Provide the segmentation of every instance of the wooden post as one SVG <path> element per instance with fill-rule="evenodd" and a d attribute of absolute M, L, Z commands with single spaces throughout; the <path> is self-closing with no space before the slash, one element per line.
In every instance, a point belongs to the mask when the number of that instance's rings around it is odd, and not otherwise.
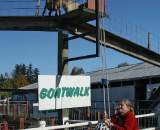
<path fill-rule="evenodd" d="M 68 75 L 68 63 L 64 61 L 67 59 L 68 59 L 68 42 L 67 40 L 63 40 L 68 37 L 68 34 L 65 34 L 64 31 L 59 31 L 58 34 L 58 75 L 61 75 L 59 76 L 64 75 Z"/>
<path fill-rule="evenodd" d="M 19 122 L 20 120 L 19 125 L 19 129 L 24 129 L 24 118 L 20 118 Z"/>
<path fill-rule="evenodd" d="M 63 40 L 66 38 L 68 38 L 68 34 L 63 31 L 59 31 L 58 34 L 58 75 L 60 76 L 64 75 L 68 75 L 68 63 L 64 61 L 66 61 L 67 58 L 68 60 L 68 40 Z M 59 111 L 59 115 L 61 112 L 61 121 L 63 117 L 63 121 L 68 118 L 69 120 L 69 109 L 63 109 L 60 113 Z M 60 121 L 60 118 L 59 119 Z"/>
<path fill-rule="evenodd" d="M 99 115 L 97 116 L 99 121 L 101 118 L 101 113 L 100 112 L 96 113 Z"/>
<path fill-rule="evenodd" d="M 17 109 L 16 111 L 17 108 L 15 103 L 13 106 L 13 120 L 17 120 L 16 119 Z"/>
<path fill-rule="evenodd" d="M 51 118 L 51 126 L 55 126 L 56 124 L 56 119 L 55 118 Z"/>
<path fill-rule="evenodd" d="M 91 107 L 87 107 L 87 116 L 88 120 L 92 120 L 90 119 L 91 117 Z"/>
<path fill-rule="evenodd" d="M 28 116 L 28 112 L 29 108 L 28 109 L 29 105 L 28 100 L 25 105 L 24 103 L 24 119 L 26 120 Z"/>
<path fill-rule="evenodd" d="M 87 120 L 91 120 L 91 107 L 87 107 Z M 90 125 L 87 130 L 92 130 L 92 126 Z"/>
<path fill-rule="evenodd" d="M 99 8 L 99 13 L 102 15 L 106 14 L 105 13 L 105 7 L 106 3 L 105 5 L 105 0 L 98 0 L 99 4 L 98 2 Z M 94 0 L 88 0 L 87 6 L 89 9 L 96 10 L 96 1 Z"/>
<path fill-rule="evenodd" d="M 7 98 L 7 115 L 10 115 L 10 107 L 9 98 Z"/>

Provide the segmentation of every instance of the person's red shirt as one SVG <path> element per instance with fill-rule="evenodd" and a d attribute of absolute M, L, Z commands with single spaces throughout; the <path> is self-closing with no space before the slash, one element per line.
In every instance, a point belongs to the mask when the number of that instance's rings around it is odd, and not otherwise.
<path fill-rule="evenodd" d="M 129 112 L 123 116 L 118 115 L 118 114 L 113 116 L 111 119 L 111 121 L 113 124 L 112 128 L 115 130 L 139 130 L 137 122 L 137 118 L 136 120 L 135 116 L 133 112 Z"/>

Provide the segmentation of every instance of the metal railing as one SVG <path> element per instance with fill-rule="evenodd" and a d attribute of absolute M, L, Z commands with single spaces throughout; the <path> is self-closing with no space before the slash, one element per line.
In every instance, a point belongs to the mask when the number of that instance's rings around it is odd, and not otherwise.
<path fill-rule="evenodd" d="M 87 108 L 70 109 L 70 118 L 68 119 L 79 120 L 103 120 L 103 102 L 101 101 L 97 101 L 99 102 L 92 102 L 92 106 Z M 138 115 L 149 113 L 159 113 L 158 111 L 154 110 L 153 106 L 154 102 L 154 101 L 147 100 L 149 101 L 144 100 L 141 100 L 137 101 L 133 101 L 133 103 L 135 107 L 135 114 Z M 138 120 L 139 128 L 154 127 L 154 126 L 159 127 L 160 127 L 160 115 L 157 114 L 157 115 L 144 118 L 139 118 Z M 117 102 L 110 102 L 111 110 L 111 114 L 112 116 L 115 112 L 115 110 Z M 106 107 L 107 109 L 107 106 Z"/>
<path fill-rule="evenodd" d="M 27 101 L 0 101 L 0 115 L 3 116 L 9 116 L 14 118 L 12 119 L 16 119 L 18 117 L 24 117 L 26 119 L 28 116 L 28 110 L 29 106 Z"/>
<path fill-rule="evenodd" d="M 60 129 L 69 128 L 82 127 L 86 126 L 90 127 L 92 125 L 97 125 L 98 123 L 98 121 L 86 121 L 78 123 L 72 124 L 68 124 L 56 126 L 52 126 L 46 127 L 46 122 L 44 121 L 40 121 L 40 127 L 36 128 L 32 128 L 26 129 L 24 130 L 55 130 L 56 128 L 56 130 Z M 150 117 L 155 116 L 155 113 L 148 113 L 150 114 L 136 115 L 136 119 L 137 118 L 140 119 L 138 118 Z M 140 130 L 156 130 L 156 128 L 154 127 L 149 127 L 151 128 L 146 128 Z"/>
<path fill-rule="evenodd" d="M 160 127 L 160 115 L 152 113 L 152 112 L 155 112 L 153 108 L 149 106 L 152 106 L 154 101 L 135 101 L 140 103 L 135 103 L 134 101 L 134 104 L 136 104 L 135 114 L 139 116 L 136 117 L 141 117 L 137 119 L 139 126 L 140 129 L 156 127 Z M 90 120 L 92 121 L 103 120 L 103 105 L 104 104 L 100 105 L 98 101 L 98 105 L 94 105 L 92 103 L 92 107 L 80 108 L 76 108 L 70 109 L 70 112 L 69 119 L 74 120 L 84 120 L 82 121 Z M 31 111 L 29 112 L 31 105 L 26 105 L 31 103 L 27 102 L 11 102 L 11 101 L 7 103 L 8 102 L 1 101 L 0 104 L 0 114 L 3 115 L 9 115 L 13 117 L 13 119 L 16 119 L 16 117 L 22 117 L 27 118 L 25 117 L 33 118 L 29 115 L 31 115 Z M 53 118 L 57 120 L 56 116 L 50 117 L 51 115 L 47 117 L 47 115 L 40 118 L 41 114 L 38 114 L 39 116 L 36 121 L 34 125 L 30 126 L 31 127 L 35 126 L 36 128 L 38 125 L 38 119 L 45 119 L 47 124 L 47 126 L 52 124 L 49 119 Z M 111 102 L 111 110 L 113 110 L 111 115 L 114 114 L 115 102 Z M 151 113 L 151 114 L 148 115 L 148 114 L 145 115 L 145 118 L 142 118 L 142 116 L 140 116 L 146 113 Z M 83 126 L 83 130 L 84 129 L 88 126 Z M 79 129 L 82 129 L 82 127 L 79 127 Z M 100 106 L 101 106 L 101 110 L 100 109 L 99 105 Z M 72 127 L 72 130 L 76 128 L 74 128 Z M 44 115 L 46 113 L 45 111 Z M 141 105 L 144 104 L 146 105 Z M 96 104 L 96 102 L 94 103 Z M 156 113 L 158 113 L 157 111 Z M 28 128 L 27 126 L 26 128 Z M 144 103 L 145 102 L 147 103 Z M 33 107 L 32 108 L 33 110 Z"/>
<path fill-rule="evenodd" d="M 41 16 L 45 6 L 46 2 L 46 0 L 1 0 L 0 3 L 0 16 Z M 69 1 L 67 5 L 69 10 L 71 9 L 75 9 L 79 8 L 80 5 L 82 5 L 88 1 L 86 0 L 72 0 L 70 1 Z M 63 7 L 61 7 L 61 11 L 63 12 Z"/>

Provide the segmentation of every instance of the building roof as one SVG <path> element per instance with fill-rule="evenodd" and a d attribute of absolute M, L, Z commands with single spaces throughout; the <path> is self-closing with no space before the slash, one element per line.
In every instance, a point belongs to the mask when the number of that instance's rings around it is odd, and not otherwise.
<path fill-rule="evenodd" d="M 152 77 L 156 77 L 160 76 L 160 68 L 156 66 L 146 63 L 137 63 L 139 64 L 135 64 L 119 67 L 114 68 L 103 70 L 105 71 L 100 70 L 89 72 L 85 74 L 91 76 L 91 83 L 96 83 L 101 82 L 102 77 L 103 78 L 106 78 L 106 74 L 107 76 L 109 81 L 126 81 L 139 79 L 143 79 Z M 34 89 L 38 88 L 38 83 L 33 83 L 35 84 L 28 85 L 21 88 L 22 89 Z"/>
<path fill-rule="evenodd" d="M 38 83 L 33 83 L 35 84 L 32 84 L 19 88 L 25 90 L 37 89 L 38 87 Z"/>
<path fill-rule="evenodd" d="M 106 78 L 106 76 L 109 81 L 126 81 L 139 79 L 143 79 L 152 77 L 156 77 L 160 76 L 160 67 L 155 66 L 147 63 L 137 63 L 139 64 L 134 64 L 121 67 L 118 67 L 110 69 L 104 70 L 105 71 L 100 70 L 92 72 L 86 73 L 91 76 L 91 82 L 94 83 L 100 82 L 102 78 Z"/>

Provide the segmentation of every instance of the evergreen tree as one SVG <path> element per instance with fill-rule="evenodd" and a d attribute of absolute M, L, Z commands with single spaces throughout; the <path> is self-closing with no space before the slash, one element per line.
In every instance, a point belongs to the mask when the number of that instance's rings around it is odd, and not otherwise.
<path fill-rule="evenodd" d="M 3 89 L 8 89 L 13 87 L 13 79 L 9 79 L 9 78 L 5 80 L 3 84 Z"/>
<path fill-rule="evenodd" d="M 24 64 L 17 64 L 16 63 L 15 68 L 13 72 L 13 77 L 17 76 L 15 75 L 22 73 L 20 74 L 26 75 L 26 65 Z"/>
<path fill-rule="evenodd" d="M 26 76 L 21 73 L 18 74 L 16 74 L 15 78 L 13 80 L 13 86 L 14 88 L 18 88 L 22 87 L 29 84 L 28 83 Z"/>
<path fill-rule="evenodd" d="M 38 82 L 38 78 L 39 72 L 38 68 L 35 68 L 33 72 L 33 83 Z"/>
<path fill-rule="evenodd" d="M 6 71 L 4 78 L 5 76 L 5 79 L 8 79 L 9 77 L 9 75 Z"/>
<path fill-rule="evenodd" d="M 27 79 L 29 83 L 33 83 L 33 71 L 32 64 L 29 64 L 27 71 Z"/>
<path fill-rule="evenodd" d="M 12 87 L 17 88 L 22 87 L 29 84 L 37 82 L 38 80 L 39 71 L 38 68 L 33 69 L 32 64 L 29 64 L 29 66 L 27 66 L 24 64 L 16 64 L 15 67 L 12 72 L 12 76 L 8 76 L 10 75 L 7 73 L 3 74 L 5 75 L 1 74 L 0 77 L 0 88 L 14 88 Z"/>
<path fill-rule="evenodd" d="M 18 74 L 20 73 L 20 65 L 16 64 L 15 67 L 15 69 L 13 71 L 13 77 L 14 77 Z"/>
<path fill-rule="evenodd" d="M 3 86 L 5 79 L 2 73 L 0 76 L 0 88 L 3 88 Z"/>
<path fill-rule="evenodd" d="M 85 73 L 83 69 L 84 68 L 74 67 L 73 68 L 71 71 L 71 75 L 75 75 L 84 74 Z"/>
<path fill-rule="evenodd" d="M 20 73 L 24 75 L 26 75 L 26 70 L 27 72 L 26 68 L 26 65 L 25 64 L 21 64 L 20 67 Z"/>
<path fill-rule="evenodd" d="M 38 68 L 33 69 L 32 64 L 29 64 L 29 66 L 27 66 L 24 64 L 16 64 L 15 67 L 12 72 L 12 74 L 10 77 L 8 73 L 2 74 L 0 74 L 0 88 L 4 89 L 15 88 L 19 88 L 24 86 L 38 81 L 38 78 L 39 72 Z M 0 96 L 4 96 L 5 97 L 9 96 L 9 94 L 4 92 L 2 92 L 1 91 Z"/>

